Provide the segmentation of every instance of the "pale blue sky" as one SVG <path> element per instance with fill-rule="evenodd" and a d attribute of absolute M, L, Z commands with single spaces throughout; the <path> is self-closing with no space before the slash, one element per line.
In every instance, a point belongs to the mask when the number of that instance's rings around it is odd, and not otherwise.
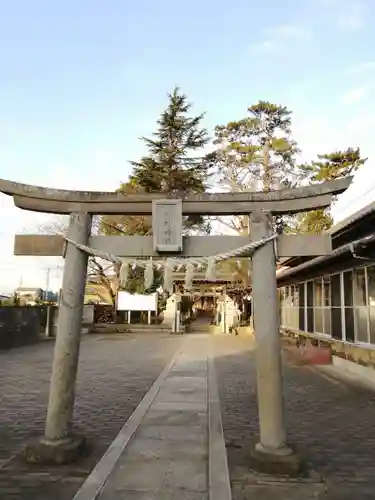
<path fill-rule="evenodd" d="M 289 106 L 294 112 L 294 132 L 306 159 L 335 148 L 359 145 L 369 157 L 367 172 L 349 203 L 351 210 L 364 184 L 368 191 L 375 150 L 373 145 L 375 80 L 375 4 L 370 0 L 272 0 L 266 3 L 242 0 L 232 3 L 219 0 L 192 0 L 188 2 L 141 0 L 134 2 L 123 0 L 12 0 L 0 0 L 0 177 L 30 183 L 75 189 L 114 189 L 129 174 L 128 159 L 137 159 L 143 152 L 139 136 L 151 134 L 158 114 L 166 103 L 166 94 L 176 83 L 187 93 L 197 112 L 207 111 L 206 124 L 210 130 L 217 124 L 241 117 L 252 103 L 264 99 Z M 3 244 L 0 250 L 0 292 L 16 287 L 22 274 L 24 284 L 37 285 L 44 275 L 38 269 L 46 266 L 46 260 L 12 258 L 12 238 L 15 230 L 35 229 L 44 218 L 15 210 L 8 199 L 0 197 L 0 235 Z M 341 214 L 348 210 L 343 203 Z"/>

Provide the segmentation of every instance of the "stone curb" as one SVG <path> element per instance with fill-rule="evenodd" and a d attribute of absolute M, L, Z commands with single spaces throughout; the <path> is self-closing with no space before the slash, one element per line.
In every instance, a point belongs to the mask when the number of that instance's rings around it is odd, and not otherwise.
<path fill-rule="evenodd" d="M 114 468 L 121 455 L 135 433 L 158 393 L 161 387 L 177 360 L 184 346 L 180 346 L 171 360 L 167 365 L 129 418 L 107 450 L 85 481 L 72 500 L 97 500 L 110 474 Z"/>
<path fill-rule="evenodd" d="M 211 343 L 209 344 L 208 365 L 208 408 L 209 442 L 208 473 L 209 500 L 232 500 L 230 481 L 225 443 L 222 424 L 221 410 L 213 355 Z"/>

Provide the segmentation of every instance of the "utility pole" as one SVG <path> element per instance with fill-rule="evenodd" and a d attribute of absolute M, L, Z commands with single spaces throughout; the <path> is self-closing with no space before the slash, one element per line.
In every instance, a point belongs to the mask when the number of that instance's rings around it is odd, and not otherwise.
<path fill-rule="evenodd" d="M 50 280 L 50 274 L 51 268 L 47 268 L 46 271 L 46 284 L 45 297 L 45 301 L 48 301 L 49 290 Z"/>

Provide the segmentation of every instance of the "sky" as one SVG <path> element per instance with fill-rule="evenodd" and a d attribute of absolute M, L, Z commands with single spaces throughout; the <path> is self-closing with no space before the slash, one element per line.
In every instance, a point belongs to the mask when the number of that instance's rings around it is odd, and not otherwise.
<path fill-rule="evenodd" d="M 130 174 L 129 160 L 138 160 L 144 151 L 140 137 L 153 133 L 156 119 L 167 102 L 167 93 L 177 84 L 187 95 L 197 113 L 206 112 L 205 125 L 211 133 L 215 125 L 244 117 L 247 107 L 261 99 L 288 106 L 293 112 L 293 134 L 302 150 L 302 160 L 311 161 L 317 154 L 359 145 L 362 153 L 369 160 L 346 193 L 340 197 L 334 210 L 336 221 L 375 199 L 375 177 L 372 173 L 375 157 L 374 127 L 375 123 L 375 30 L 375 4 L 371 0 L 270 0 L 266 3 L 237 0 L 234 4 L 221 0 L 192 0 L 188 2 L 141 0 L 134 2 L 123 0 L 66 0 L 58 2 L 47 0 L 0 0 L 0 177 L 21 182 L 58 188 L 92 190 L 114 190 Z M 51 269 L 49 287 L 58 289 L 61 278 L 61 262 L 51 258 L 12 257 L 13 239 L 16 232 L 40 233 L 40 228 L 51 221 L 51 216 L 20 211 L 14 207 L 11 198 L 0 194 L 0 292 L 11 292 L 17 285 L 46 287 L 47 269 Z"/>

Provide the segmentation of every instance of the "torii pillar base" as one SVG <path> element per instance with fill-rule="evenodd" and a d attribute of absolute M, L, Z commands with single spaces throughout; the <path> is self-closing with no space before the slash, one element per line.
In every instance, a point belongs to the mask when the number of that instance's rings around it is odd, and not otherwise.
<path fill-rule="evenodd" d="M 279 450 L 274 449 L 270 450 L 264 448 L 259 442 L 250 453 L 250 466 L 255 470 L 262 473 L 273 475 L 279 475 L 293 477 L 297 477 L 301 475 L 303 471 L 302 463 L 300 457 L 291 449 L 287 447 L 284 447 Z"/>
<path fill-rule="evenodd" d="M 53 440 L 41 439 L 27 445 L 24 451 L 24 458 L 29 463 L 41 463 L 47 465 L 59 465 L 71 463 L 81 458 L 85 450 L 85 438 L 80 436 L 69 436 L 68 438 L 52 441 Z"/>

